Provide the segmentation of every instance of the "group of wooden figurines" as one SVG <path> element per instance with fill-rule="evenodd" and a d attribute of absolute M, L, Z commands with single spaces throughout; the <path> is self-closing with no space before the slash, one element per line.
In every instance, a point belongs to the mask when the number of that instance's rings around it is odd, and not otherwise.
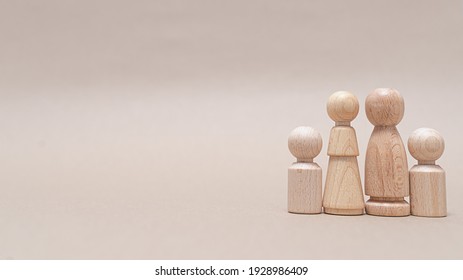
<path fill-rule="evenodd" d="M 359 113 L 359 102 L 353 94 L 345 91 L 337 92 L 330 96 L 327 105 L 328 116 L 336 123 L 330 134 L 328 150 L 329 161 L 324 191 L 322 191 L 322 169 L 312 160 L 320 153 L 322 146 L 322 139 L 319 133 L 311 127 L 298 127 L 291 132 L 288 141 L 289 150 L 298 160 L 288 168 L 288 209 L 289 213 L 314 214 L 321 213 L 323 208 L 325 213 L 337 215 L 362 215 L 366 210 L 367 214 L 379 216 L 406 216 L 410 215 L 429 217 L 443 217 L 447 216 L 446 200 L 445 171 L 434 162 L 444 153 L 444 139 L 435 129 L 422 128 L 413 132 L 408 141 L 408 151 L 419 162 L 408 171 L 407 155 L 400 135 L 396 127 L 404 116 L 404 100 L 396 89 L 382 88 L 375 90 L 366 97 L 365 107 L 367 118 L 375 126 L 368 144 L 365 163 L 365 194 L 371 197 L 365 204 L 357 158 L 359 152 L 355 129 L 350 125 Z M 409 196 L 410 204 L 404 199 Z"/>

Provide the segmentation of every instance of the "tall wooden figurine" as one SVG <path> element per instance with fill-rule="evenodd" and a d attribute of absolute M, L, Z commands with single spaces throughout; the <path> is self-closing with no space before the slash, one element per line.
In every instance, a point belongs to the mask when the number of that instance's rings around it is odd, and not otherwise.
<path fill-rule="evenodd" d="M 366 212 L 371 215 L 386 216 L 406 216 L 410 214 L 410 205 L 403 199 L 409 195 L 409 182 L 407 158 L 404 145 L 400 135 L 396 127 L 402 119 L 404 114 L 404 100 L 397 90 L 388 88 L 380 88 L 375 90 L 366 97 L 366 114 L 369 120 L 375 127 L 369 141 L 366 155 L 365 170 L 365 193 L 371 197 L 366 203 Z"/>
<path fill-rule="evenodd" d="M 288 212 L 292 213 L 309 214 L 317 214 L 322 212 L 322 168 L 312 160 L 320 153 L 322 146 L 322 139 L 319 133 L 311 127 L 298 127 L 292 131 L 288 139 L 288 147 L 293 156 L 297 157 L 297 162 L 293 163 L 288 170 Z"/>
<path fill-rule="evenodd" d="M 359 110 L 359 103 L 356 97 L 352 93 L 345 91 L 339 91 L 330 96 L 327 105 L 327 110 L 328 114 L 335 124 L 331 131 L 328 147 L 329 162 L 325 186 L 323 201 L 324 212 L 329 214 L 346 215 L 360 215 L 364 213 L 364 198 L 357 158 L 359 152 L 355 129 L 349 124 L 357 117 Z"/>
<path fill-rule="evenodd" d="M 431 217 L 445 217 L 447 214 L 446 199 L 446 188 L 445 171 L 440 166 L 435 164 L 435 161 L 440 158 L 444 151 L 445 145 L 444 140 L 440 134 L 436 130 L 428 128 L 422 128 L 415 131 L 410 137 L 408 141 L 408 145 L 409 151 L 414 158 L 418 160 L 418 165 L 413 166 L 410 171 L 410 198 L 411 214 L 416 216 Z"/>

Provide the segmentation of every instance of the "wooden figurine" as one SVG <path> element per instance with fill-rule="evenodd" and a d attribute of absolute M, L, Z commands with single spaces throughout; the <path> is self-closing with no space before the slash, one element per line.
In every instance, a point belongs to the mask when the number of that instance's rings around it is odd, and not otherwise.
<path fill-rule="evenodd" d="M 375 127 L 372 133 L 367 149 L 365 167 L 365 193 L 371 197 L 366 203 L 366 212 L 371 215 L 386 216 L 408 216 L 410 213 L 410 205 L 403 199 L 409 195 L 409 182 L 407 158 L 405 148 L 400 135 L 396 127 L 402 119 L 404 114 L 404 101 L 398 90 L 387 88 L 380 88 L 375 90 L 366 97 L 366 114 L 368 119 Z"/>
<path fill-rule="evenodd" d="M 288 212 L 292 213 L 309 214 L 317 214 L 322 212 L 322 168 L 312 160 L 320 153 L 322 146 L 322 139 L 319 133 L 311 127 L 298 127 L 291 132 L 288 141 L 288 147 L 293 156 L 297 157 L 297 162 L 293 163 L 288 170 Z"/>
<path fill-rule="evenodd" d="M 416 216 L 433 217 L 444 217 L 447 215 L 446 200 L 446 187 L 445 172 L 440 166 L 435 164 L 435 161 L 441 157 L 444 151 L 445 146 L 444 139 L 436 130 L 428 128 L 422 128 L 415 131 L 410 137 L 408 141 L 408 148 L 411 155 L 418 161 L 418 165 L 413 166 L 410 171 L 410 196 L 411 214 Z"/>
<path fill-rule="evenodd" d="M 349 124 L 357 117 L 359 110 L 359 103 L 356 97 L 352 93 L 345 91 L 339 91 L 330 96 L 327 105 L 327 110 L 328 114 L 335 124 L 331 131 L 328 148 L 328 155 L 330 156 L 327 174 L 323 199 L 324 212 L 329 214 L 346 215 L 360 215 L 364 213 L 365 204 L 357 158 L 359 152 L 355 129 Z"/>

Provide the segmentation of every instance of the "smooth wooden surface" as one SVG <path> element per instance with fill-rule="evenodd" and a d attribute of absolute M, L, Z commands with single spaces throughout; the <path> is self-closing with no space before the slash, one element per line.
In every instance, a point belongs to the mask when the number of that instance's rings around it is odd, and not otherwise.
<path fill-rule="evenodd" d="M 366 203 L 366 210 L 367 214 L 371 215 L 380 216 L 397 217 L 410 216 L 410 204 L 402 198 L 391 198 L 375 197 L 371 197 Z"/>
<path fill-rule="evenodd" d="M 403 142 L 399 133 L 395 126 L 400 122 L 404 114 L 404 103 L 403 99 L 397 90 L 380 88 L 375 90 L 366 97 L 365 108 L 368 120 L 375 126 L 370 138 L 366 152 L 365 165 L 365 194 L 376 198 L 366 201 L 366 210 L 368 214 L 390 216 L 401 216 L 408 215 L 410 211 L 409 205 L 403 198 L 409 196 L 409 182 L 407 156 Z M 399 201 L 389 201 L 388 198 L 398 199 Z"/>
<path fill-rule="evenodd" d="M 310 127 L 301 126 L 294 129 L 290 134 L 288 138 L 288 147 L 292 155 L 297 158 L 301 162 L 312 162 L 314 157 L 316 157 L 320 152 L 322 148 L 322 138 L 319 132 L 314 129 Z"/>
<path fill-rule="evenodd" d="M 447 215 L 446 190 L 446 175 L 444 170 L 440 166 L 435 165 L 435 161 L 441 157 L 445 148 L 445 143 L 443 138 L 439 132 L 430 128 L 420 128 L 413 132 L 408 141 L 408 147 L 411 154 L 418 161 L 418 165 L 413 166 L 409 172 L 410 178 L 410 194 L 411 214 L 416 216 L 433 217 L 444 217 Z"/>
<path fill-rule="evenodd" d="M 395 126 L 399 124 L 403 117 L 405 108 L 404 103 L 404 99 L 396 89 L 388 88 L 378 88 L 368 95 L 365 102 L 365 109 L 368 120 L 375 126 Z"/>
<path fill-rule="evenodd" d="M 357 139 L 355 129 L 349 126 L 336 126 L 331 129 L 329 141 L 327 154 L 330 156 L 359 156 L 359 152 Z"/>
<path fill-rule="evenodd" d="M 409 196 L 408 164 L 406 152 L 402 140 L 398 131 L 395 127 L 376 127 L 371 136 L 367 149 L 365 167 L 365 191 L 366 195 L 378 197 L 389 197 L 396 198 Z"/>
<path fill-rule="evenodd" d="M 292 213 L 309 214 L 322 213 L 322 171 L 319 165 L 313 162 L 313 158 L 317 156 L 320 152 L 322 147 L 322 139 L 320 133 L 311 127 L 302 126 L 294 129 L 290 134 L 288 138 L 288 147 L 291 153 L 297 158 L 297 162 L 292 164 L 288 170 L 288 212 Z"/>
<path fill-rule="evenodd" d="M 410 169 L 410 198 L 411 214 L 416 216 L 433 217 L 443 217 L 447 216 L 446 189 L 446 175 L 444 170 L 440 166 L 434 165 L 416 165 Z"/>
<path fill-rule="evenodd" d="M 184 0 L 174 1 L 44 1 L 2 1 L 0 7 L 2 36 L 0 78 L 0 259 L 55 259 L 238 260 L 447 259 L 463 259 L 463 190 L 461 182 L 463 130 L 458 127 L 463 117 L 463 86 L 462 77 L 463 21 L 461 1 L 414 0 L 410 1 L 243 1 Z M 420 126 L 432 126 L 445 135 L 447 150 L 438 162 L 446 171 L 448 216 L 442 220 L 416 217 L 386 218 L 373 216 L 295 215 L 287 213 L 287 171 L 294 159 L 285 146 L 290 129 L 300 125 L 310 125 L 318 130 L 327 144 L 332 123 L 326 113 L 326 101 L 331 91 L 344 87 L 355 92 L 360 102 L 360 114 L 351 125 L 356 129 L 360 153 L 358 160 L 363 181 L 365 151 L 372 128 L 364 113 L 364 101 L 369 89 L 387 82 L 403 91 L 407 110 L 398 129 L 404 138 Z M 326 146 L 316 160 L 326 177 L 328 161 Z M 392 280 L 401 278 L 400 272 L 390 270 Z M 310 269 L 309 279 L 315 279 L 315 263 Z M 369 278 L 383 278 L 382 270 Z M 352 277 L 367 278 L 366 273 Z"/>
<path fill-rule="evenodd" d="M 318 164 L 312 163 L 296 162 L 291 165 L 288 170 L 288 212 L 292 213 L 307 214 L 317 214 L 322 212 L 322 169 Z"/>
<path fill-rule="evenodd" d="M 415 130 L 409 138 L 408 143 L 408 148 L 410 153 L 414 158 L 418 160 L 419 164 L 434 164 L 436 160 L 440 158 L 444 151 L 445 147 L 445 143 L 443 138 L 439 132 L 433 129 L 429 128 L 421 128 L 416 130 Z"/>
<path fill-rule="evenodd" d="M 329 116 L 337 124 L 331 130 L 327 153 L 330 157 L 328 167 L 323 200 L 323 204 L 325 213 L 340 215 L 360 215 L 364 213 L 364 198 L 357 158 L 359 154 L 358 144 L 356 134 L 354 128 L 350 126 L 350 122 L 354 120 L 358 113 L 359 109 L 359 102 L 355 95 L 346 91 L 340 91 L 330 95 L 327 105 L 327 111 Z"/>
<path fill-rule="evenodd" d="M 365 205 L 364 204 L 364 198 L 358 164 L 356 157 L 330 157 L 327 174 L 323 201 L 324 211 L 329 214 L 352 215 L 356 215 L 363 214 Z"/>
<path fill-rule="evenodd" d="M 343 122 L 347 123 L 352 121 L 358 115 L 359 109 L 359 103 L 356 97 L 352 93 L 345 91 L 339 91 L 332 94 L 329 98 L 327 105 L 327 110 L 328 114 L 333 121 L 338 122 Z"/>

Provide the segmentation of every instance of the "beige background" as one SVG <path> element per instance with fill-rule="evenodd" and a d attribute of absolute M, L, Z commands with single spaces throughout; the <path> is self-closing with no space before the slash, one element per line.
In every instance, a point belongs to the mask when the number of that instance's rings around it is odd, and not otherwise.
<path fill-rule="evenodd" d="M 246 1 L 107 1 L 0 1 L 0 259 L 187 259 L 191 258 L 224 259 L 440 259 L 463 258 L 462 148 L 463 56 L 463 1 Z M 396 87 L 406 99 L 406 114 L 399 128 L 405 141 L 414 129 L 425 126 L 439 130 L 446 138 L 446 151 L 439 164 L 447 170 L 449 217 L 441 219 L 410 217 L 403 218 L 316 216 L 293 215 L 286 213 L 287 168 L 293 160 L 287 148 L 287 136 L 295 126 L 311 125 L 322 133 L 325 146 L 316 161 L 327 171 L 326 143 L 332 123 L 326 114 L 325 103 L 331 92 L 342 89 L 353 91 L 361 101 L 361 113 L 354 123 L 362 153 L 359 158 L 362 175 L 365 149 L 372 129 L 364 113 L 364 98 L 375 87 Z"/>

